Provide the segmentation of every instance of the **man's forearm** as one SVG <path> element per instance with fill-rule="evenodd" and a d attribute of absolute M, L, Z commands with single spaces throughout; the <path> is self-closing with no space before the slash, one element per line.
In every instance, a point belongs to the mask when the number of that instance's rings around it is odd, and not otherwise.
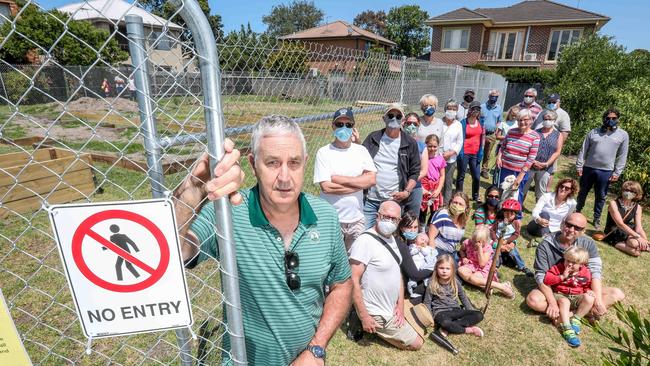
<path fill-rule="evenodd" d="M 601 279 L 593 279 L 592 277 L 591 288 L 594 293 L 597 302 L 603 302 L 602 293 L 602 283 Z"/>
<path fill-rule="evenodd" d="M 551 288 L 545 284 L 541 283 L 542 284 L 538 284 L 539 289 L 545 297 L 548 305 L 555 304 L 553 305 L 557 306 L 557 301 L 554 296 Z"/>
<path fill-rule="evenodd" d="M 371 186 L 375 185 L 376 181 L 376 174 L 373 172 L 367 172 L 355 177 L 349 177 L 339 176 L 335 175 L 331 176 L 331 182 L 342 185 L 342 186 L 352 188 L 357 190 L 370 188 Z"/>
<path fill-rule="evenodd" d="M 173 193 L 174 204 L 174 208 L 177 221 L 177 226 L 181 243 L 181 250 L 184 261 L 192 258 L 198 251 L 198 247 L 196 242 L 196 238 L 192 235 L 188 235 L 190 225 L 196 214 L 200 209 L 206 195 L 201 189 L 193 185 L 186 179 Z"/>
<path fill-rule="evenodd" d="M 410 192 L 412 192 L 416 185 L 416 181 L 413 179 L 409 179 L 406 186 L 404 190 Z"/>
<path fill-rule="evenodd" d="M 338 183 L 330 182 L 320 182 L 321 189 L 324 193 L 338 195 L 342 195 L 354 193 L 358 191 L 358 189 L 352 188 Z"/>
<path fill-rule="evenodd" d="M 367 310 L 363 301 L 362 291 L 361 288 L 360 283 L 353 281 L 352 296 L 353 304 L 356 310 L 358 317 L 361 319 L 370 315 Z"/>
<path fill-rule="evenodd" d="M 349 312 L 351 304 L 352 292 L 352 280 L 349 279 L 344 282 L 330 286 L 330 293 L 326 298 L 322 315 L 316 332 L 310 344 L 314 345 L 318 345 L 325 348 L 329 341 Z"/>

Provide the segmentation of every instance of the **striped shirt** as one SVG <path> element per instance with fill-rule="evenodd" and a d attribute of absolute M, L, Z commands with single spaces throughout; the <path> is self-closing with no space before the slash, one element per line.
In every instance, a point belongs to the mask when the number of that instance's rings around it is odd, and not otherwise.
<path fill-rule="evenodd" d="M 525 134 L 521 133 L 520 128 L 514 128 L 509 130 L 508 134 L 503 141 L 501 147 L 502 167 L 514 171 L 519 172 L 523 170 L 529 170 L 537 155 L 540 141 L 540 137 L 538 133 L 532 130 Z"/>
<path fill-rule="evenodd" d="M 438 229 L 438 234 L 435 239 L 435 245 L 436 249 L 448 252 L 454 252 L 460 243 L 464 234 L 464 228 L 458 228 L 453 222 L 447 209 L 443 208 L 436 212 L 431 218 L 430 225 L 434 225 Z"/>
<path fill-rule="evenodd" d="M 232 207 L 234 240 L 236 252 L 247 357 L 249 364 L 286 365 L 292 362 L 308 345 L 314 335 L 323 311 L 324 295 L 324 286 L 345 281 L 352 275 L 343 241 L 337 213 L 334 208 L 322 199 L 301 193 L 299 198 L 300 218 L 289 248 L 299 256 L 299 265 L 296 270 L 301 280 L 301 287 L 295 291 L 290 290 L 286 282 L 284 257 L 285 249 L 282 237 L 266 218 L 259 203 L 259 190 L 257 186 L 241 192 L 245 200 L 241 205 Z M 206 204 L 191 225 L 191 229 L 201 243 L 199 254 L 186 265 L 190 268 L 204 260 L 220 258 L 214 229 L 215 215 L 213 204 Z M 229 337 L 223 337 L 224 365 L 233 362 L 228 357 Z"/>
<path fill-rule="evenodd" d="M 486 211 L 484 206 L 479 206 L 476 210 L 473 216 L 473 217 L 475 221 L 475 225 L 492 225 L 496 220 L 496 213 L 492 214 L 493 215 L 487 214 L 486 216 Z"/>
<path fill-rule="evenodd" d="M 547 162 L 557 149 L 560 135 L 560 132 L 554 128 L 553 128 L 549 134 L 545 137 L 540 128 L 537 131 L 540 137 L 540 141 L 539 146 L 535 160 L 539 162 Z M 552 174 L 554 170 L 554 163 L 545 169 L 548 173 Z"/>

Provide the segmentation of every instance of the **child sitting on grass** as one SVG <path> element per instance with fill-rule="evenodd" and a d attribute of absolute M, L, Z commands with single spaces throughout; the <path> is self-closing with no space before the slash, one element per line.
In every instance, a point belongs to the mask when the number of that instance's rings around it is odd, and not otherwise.
<path fill-rule="evenodd" d="M 431 334 L 432 340 L 456 355 L 459 351 L 446 339 L 447 333 L 458 334 L 472 334 L 478 337 L 483 337 L 484 331 L 475 325 L 483 320 L 483 314 L 475 309 L 467 297 L 456 274 L 456 266 L 453 257 L 447 254 L 438 256 L 431 279 L 424 298 L 424 303 L 431 312 L 437 329 Z M 460 307 L 459 300 L 464 307 Z"/>
<path fill-rule="evenodd" d="M 490 231 L 487 226 L 481 225 L 476 228 L 471 238 L 464 241 L 459 251 L 461 259 L 458 271 L 460 277 L 465 281 L 473 285 L 481 288 L 485 288 L 489 272 L 493 259 L 492 257 L 494 252 L 490 238 Z M 492 285 L 492 287 L 497 289 L 508 298 L 512 299 L 515 295 L 512 285 L 508 282 L 500 283 L 497 279 L 495 273 Z"/>
<path fill-rule="evenodd" d="M 492 225 L 490 234 L 493 241 L 493 247 L 496 248 L 499 239 L 504 238 L 504 242 L 501 247 L 500 253 L 497 254 L 497 268 L 504 261 L 514 261 L 516 268 L 530 278 L 534 275 L 532 271 L 526 267 L 525 263 L 516 246 L 516 240 L 520 235 L 521 221 L 515 218 L 521 210 L 521 204 L 515 199 L 507 199 L 502 204 L 500 215 L 498 215 L 497 221 Z"/>
<path fill-rule="evenodd" d="M 417 269 L 422 271 L 422 269 L 433 270 L 438 253 L 436 249 L 428 245 L 428 237 L 426 233 L 421 233 L 417 235 L 414 243 L 409 245 L 409 252 Z M 421 296 L 416 289 L 418 285 L 417 281 L 410 278 L 407 283 L 407 288 L 410 298 L 420 298 Z M 429 279 L 428 278 L 424 280 L 424 286 L 427 287 Z"/>
<path fill-rule="evenodd" d="M 550 268 L 545 275 L 544 284 L 550 286 L 558 303 L 560 315 L 562 335 L 567 342 L 571 347 L 578 347 L 581 343 L 577 335 L 581 333 L 581 326 L 582 318 L 590 311 L 593 306 L 596 298 L 591 290 L 591 273 L 586 265 L 589 259 L 589 254 L 587 250 L 581 247 L 573 246 L 564 252 L 564 260 Z M 570 317 L 570 310 L 575 310 L 575 314 Z"/>

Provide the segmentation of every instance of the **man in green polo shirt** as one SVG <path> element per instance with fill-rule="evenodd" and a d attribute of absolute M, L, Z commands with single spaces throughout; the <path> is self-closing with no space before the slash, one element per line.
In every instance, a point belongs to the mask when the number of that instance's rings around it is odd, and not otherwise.
<path fill-rule="evenodd" d="M 273 115 L 262 118 L 254 127 L 251 138 L 251 153 L 248 158 L 257 179 L 257 185 L 230 197 L 233 203 L 243 202 L 232 207 L 234 237 L 239 275 L 245 339 L 249 364 L 272 365 L 324 365 L 325 349 L 330 339 L 348 312 L 351 304 L 351 274 L 336 211 L 333 207 L 321 199 L 301 192 L 307 156 L 304 137 L 298 125 L 289 117 Z M 209 258 L 219 259 L 217 236 L 214 231 L 215 213 L 211 204 L 201 207 L 205 197 L 211 200 L 236 192 L 243 180 L 242 172 L 236 164 L 239 154 L 229 141 L 226 147 L 227 153 L 215 170 L 216 179 L 208 180 L 206 160 L 198 164 L 190 176 L 182 183 L 174 194 L 180 201 L 175 205 L 182 242 L 183 256 L 188 269 Z M 229 350 L 228 337 L 224 337 L 224 349 Z M 325 297 L 324 287 L 329 285 L 329 295 Z"/>

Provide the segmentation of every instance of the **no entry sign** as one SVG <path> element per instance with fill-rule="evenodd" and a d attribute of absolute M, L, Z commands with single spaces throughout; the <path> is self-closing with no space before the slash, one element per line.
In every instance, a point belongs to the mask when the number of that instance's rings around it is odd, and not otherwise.
<path fill-rule="evenodd" d="M 163 330 L 190 326 L 192 322 L 191 308 L 184 273 L 172 201 L 164 199 L 151 200 L 86 204 L 55 205 L 50 208 L 50 217 L 56 239 L 84 334 L 88 337 L 95 338 Z"/>

